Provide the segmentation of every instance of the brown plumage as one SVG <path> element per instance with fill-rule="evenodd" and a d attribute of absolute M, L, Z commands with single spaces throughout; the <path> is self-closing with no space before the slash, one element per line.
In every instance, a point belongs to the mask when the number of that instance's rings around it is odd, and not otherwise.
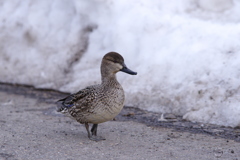
<path fill-rule="evenodd" d="M 101 67 L 101 75 L 102 83 L 97 85 L 90 86 L 83 89 L 76 93 L 72 94 L 65 98 L 58 101 L 58 111 L 66 114 L 78 121 L 80 123 L 84 123 L 87 131 L 89 139 L 96 141 L 105 139 L 101 137 L 97 137 L 97 128 L 98 124 L 111 120 L 121 111 L 124 105 L 125 96 L 124 95 L 124 91 L 122 87 L 119 83 L 116 78 L 116 74 L 118 71 L 122 71 L 132 75 L 136 75 L 137 73 L 132 71 L 126 67 L 123 57 L 119 54 L 115 52 L 109 52 L 103 57 Z M 91 130 L 92 134 L 90 134 L 89 127 L 88 123 L 92 123 L 93 125 Z"/>

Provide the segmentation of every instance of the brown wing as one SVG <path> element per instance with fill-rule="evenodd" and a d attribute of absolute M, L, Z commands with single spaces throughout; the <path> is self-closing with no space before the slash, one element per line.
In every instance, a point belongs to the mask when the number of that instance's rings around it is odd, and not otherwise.
<path fill-rule="evenodd" d="M 56 111 L 60 112 L 67 109 L 67 110 L 73 108 L 79 109 L 83 109 L 87 107 L 86 105 L 88 100 L 90 99 L 87 97 L 91 97 L 91 96 L 93 93 L 94 88 L 92 87 L 88 87 L 84 89 L 83 89 L 76 93 L 70 95 L 64 98 L 57 101 L 58 105 L 58 110 Z"/>

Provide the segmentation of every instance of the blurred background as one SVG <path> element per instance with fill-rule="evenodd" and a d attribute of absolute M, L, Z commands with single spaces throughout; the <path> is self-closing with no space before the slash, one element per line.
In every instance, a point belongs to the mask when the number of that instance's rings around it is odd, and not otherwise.
<path fill-rule="evenodd" d="M 118 73 L 118 79 L 126 92 L 126 104 L 150 111 L 162 113 L 171 113 L 183 116 L 187 120 L 235 127 L 240 126 L 240 26 L 240 0 L 234 0 L 135 0 L 38 0 L 10 0 L 0 0 L 0 82 L 4 82 L 33 85 L 37 88 L 49 88 L 67 92 L 75 92 L 89 85 L 100 83 L 100 67 L 101 59 L 107 52 L 114 51 L 120 53 L 125 59 L 126 65 L 134 71 L 138 72 L 138 76 L 132 76 L 122 73 Z"/>

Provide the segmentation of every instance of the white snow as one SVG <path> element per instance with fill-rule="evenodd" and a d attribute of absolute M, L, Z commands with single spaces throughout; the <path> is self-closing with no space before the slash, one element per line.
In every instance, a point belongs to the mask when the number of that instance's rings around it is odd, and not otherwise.
<path fill-rule="evenodd" d="M 133 76 L 118 72 L 118 78 L 126 92 L 126 104 L 157 112 L 179 114 L 188 120 L 234 127 L 240 126 L 240 27 L 240 0 L 154 0 L 150 1 L 146 0 L 56 0 L 49 1 L 45 0 L 38 1 L 32 0 L 15 0 L 7 1 L 1 0 L 0 5 L 0 65 L 0 82 L 7 82 L 33 85 L 42 88 L 51 88 L 63 91 L 75 92 L 91 84 L 100 83 L 100 71 L 99 67 L 104 54 L 110 51 L 116 51 L 123 55 L 125 62 L 130 69 L 138 72 L 138 76 Z"/>

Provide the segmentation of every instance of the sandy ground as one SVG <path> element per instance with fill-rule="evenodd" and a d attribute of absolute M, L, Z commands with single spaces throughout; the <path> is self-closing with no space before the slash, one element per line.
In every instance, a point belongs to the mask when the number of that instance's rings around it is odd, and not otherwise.
<path fill-rule="evenodd" d="M 176 159 L 181 160 L 212 160 L 216 159 L 231 160 L 240 160 L 240 143 L 231 139 L 221 138 L 204 134 L 198 134 L 186 131 L 180 132 L 170 128 L 160 127 L 150 127 L 142 123 L 131 121 L 119 121 L 119 120 L 107 122 L 99 125 L 98 131 L 98 135 L 105 137 L 105 141 L 96 142 L 89 140 L 84 126 L 74 121 L 55 112 L 55 106 L 54 102 L 56 97 L 48 100 L 22 94 L 18 94 L 7 91 L 0 90 L 0 124 L 1 128 L 0 133 L 0 159 L 3 160 L 45 160 L 52 159 L 57 160 L 96 159 L 103 160 L 107 159 L 120 160 L 139 160 L 143 159 L 154 160 L 172 160 Z M 48 91 L 41 91 L 43 97 Z"/>

